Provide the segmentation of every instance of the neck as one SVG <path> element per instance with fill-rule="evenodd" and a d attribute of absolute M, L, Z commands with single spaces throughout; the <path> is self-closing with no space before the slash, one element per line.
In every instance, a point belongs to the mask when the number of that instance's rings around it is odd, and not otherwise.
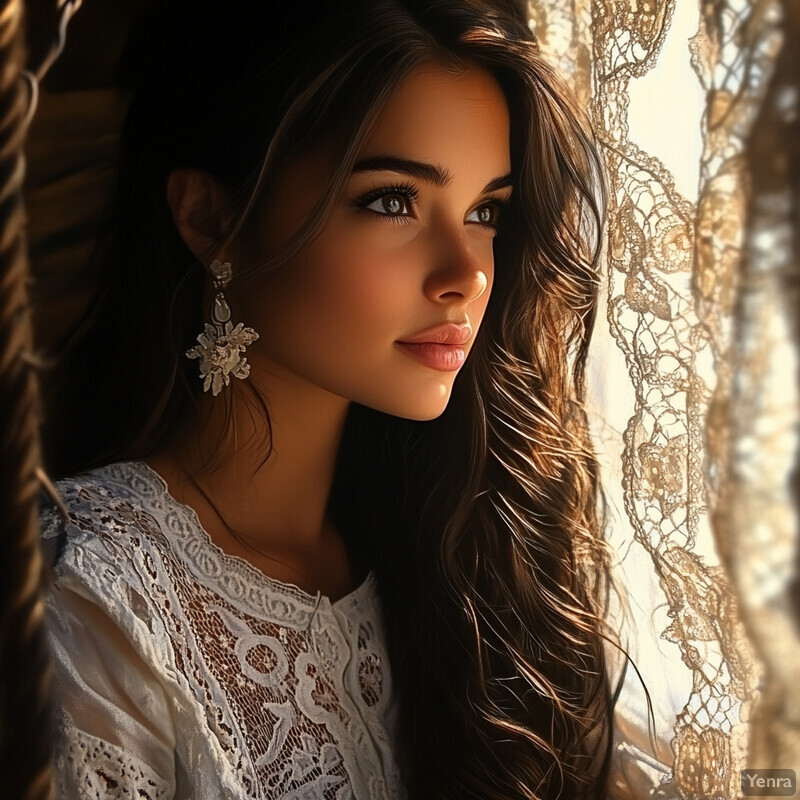
<path fill-rule="evenodd" d="M 226 425 L 225 403 L 222 398 L 204 394 L 198 424 L 183 446 L 172 448 L 150 459 L 151 465 L 164 476 L 175 498 L 195 508 L 202 523 L 214 540 L 230 532 L 258 552 L 313 559 L 331 535 L 331 526 L 325 515 L 333 479 L 336 459 L 349 402 L 273 365 L 268 371 L 254 368 L 249 379 L 263 396 L 270 414 L 272 451 L 265 463 L 264 456 L 270 440 L 263 413 L 244 386 L 230 386 L 239 394 L 232 406 L 230 423 Z"/>

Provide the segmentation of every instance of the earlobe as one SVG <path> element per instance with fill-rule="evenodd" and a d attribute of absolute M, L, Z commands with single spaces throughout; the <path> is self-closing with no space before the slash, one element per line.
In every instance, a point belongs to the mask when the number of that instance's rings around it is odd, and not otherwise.
<path fill-rule="evenodd" d="M 208 173 L 194 169 L 181 169 L 170 173 L 167 183 L 167 199 L 177 231 L 191 252 L 201 260 L 206 262 L 219 243 L 230 220 L 229 194 L 219 181 Z"/>

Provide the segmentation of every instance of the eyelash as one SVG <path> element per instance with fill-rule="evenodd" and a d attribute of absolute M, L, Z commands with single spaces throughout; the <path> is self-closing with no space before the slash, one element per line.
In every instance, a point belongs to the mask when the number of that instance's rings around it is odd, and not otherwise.
<path fill-rule="evenodd" d="M 407 209 L 411 209 L 419 196 L 419 190 L 411 184 L 400 184 L 372 189 L 352 202 L 358 209 L 370 214 L 387 219 L 396 224 L 406 224 L 409 218 L 407 214 L 384 214 L 367 207 L 376 201 L 387 196 L 396 195 L 402 198 Z"/>
<path fill-rule="evenodd" d="M 374 188 L 352 202 L 356 208 L 369 214 L 388 220 L 394 224 L 408 224 L 410 214 L 394 214 L 382 213 L 369 208 L 372 203 L 385 197 L 395 195 L 402 198 L 406 209 L 411 210 L 419 197 L 419 190 L 412 184 L 408 183 Z M 495 223 L 474 223 L 497 233 L 499 221 L 502 217 L 505 209 L 509 204 L 506 199 L 492 199 L 477 208 L 481 208 L 489 206 L 495 209 Z"/>

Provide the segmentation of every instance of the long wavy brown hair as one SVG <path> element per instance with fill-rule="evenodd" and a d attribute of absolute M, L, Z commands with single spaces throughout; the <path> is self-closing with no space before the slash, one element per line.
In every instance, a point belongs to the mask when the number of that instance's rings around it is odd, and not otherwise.
<path fill-rule="evenodd" d="M 208 276 L 177 235 L 165 197 L 166 178 L 174 169 L 192 167 L 208 171 L 229 188 L 237 206 L 229 240 L 246 228 L 250 212 L 270 188 L 276 167 L 322 141 L 338 154 L 326 190 L 299 231 L 269 262 L 250 266 L 249 278 L 282 266 L 321 229 L 384 102 L 416 66 L 429 59 L 456 70 L 474 65 L 493 74 L 505 93 L 511 116 L 511 155 L 514 190 L 510 211 L 495 241 L 495 281 L 482 327 L 445 412 L 433 422 L 403 420 L 354 404 L 347 421 L 328 509 L 354 552 L 369 562 L 378 577 L 400 717 L 398 754 L 412 798 L 602 798 L 610 753 L 611 710 L 601 624 L 607 569 L 598 516 L 598 478 L 582 404 L 584 363 L 595 316 L 603 200 L 601 172 L 593 140 L 568 90 L 542 56 L 521 14 L 510 0 L 361 0 L 268 4 L 239 0 L 174 0 L 157 4 L 157 16 L 134 35 L 120 81 L 134 89 L 122 141 L 117 201 L 96 254 L 107 279 L 91 312 L 76 330 L 61 369 L 50 381 L 49 460 L 54 472 L 64 474 L 115 460 L 144 457 L 192 430 L 200 387 L 195 365 L 182 356 L 202 326 Z M 223 403 L 258 401 L 269 432 L 269 406 L 244 382 L 235 382 Z"/>

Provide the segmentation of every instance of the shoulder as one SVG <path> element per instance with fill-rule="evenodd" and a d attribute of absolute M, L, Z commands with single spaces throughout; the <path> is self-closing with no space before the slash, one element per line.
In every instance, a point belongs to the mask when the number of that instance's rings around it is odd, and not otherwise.
<path fill-rule="evenodd" d="M 122 543 L 130 534 L 154 535 L 159 533 L 162 526 L 159 520 L 164 507 L 166 488 L 158 476 L 142 462 L 123 462 L 103 467 L 59 481 L 56 485 L 62 507 L 53 502 L 45 502 L 40 511 L 40 528 L 43 545 L 47 554 L 53 556 L 51 564 L 57 563 L 66 549 L 87 547 L 90 543 L 97 547 L 113 547 Z"/>
<path fill-rule="evenodd" d="M 113 519 L 123 523 L 145 522 L 141 515 L 151 506 L 158 506 L 165 492 L 163 481 L 142 462 L 121 462 L 92 470 L 57 482 L 56 487 L 73 523 L 88 530 L 105 526 Z M 50 502 L 42 508 L 41 515 L 42 536 L 47 539 L 59 531 L 59 519 L 63 517 L 56 505 Z"/>
<path fill-rule="evenodd" d="M 52 690 L 58 723 L 54 732 L 55 774 L 61 797 L 105 797 L 112 786 L 127 796 L 173 797 L 174 790 L 174 745 L 176 736 L 174 702 L 179 687 L 173 677 L 176 673 L 166 630 L 151 594 L 159 579 L 157 572 L 142 569 L 148 540 L 157 533 L 158 487 L 138 463 L 116 464 L 63 480 L 56 484 L 64 510 L 48 503 L 39 514 L 45 557 L 53 564 L 51 584 L 46 598 L 45 619 L 52 670 Z"/>
<path fill-rule="evenodd" d="M 58 606 L 74 595 L 88 600 L 119 621 L 121 615 L 127 617 L 134 608 L 141 615 L 151 588 L 159 579 L 157 563 L 166 537 L 163 528 L 164 487 L 158 476 L 140 462 L 125 462 L 104 467 L 60 481 L 56 485 L 63 507 L 47 502 L 40 511 L 40 529 L 44 557 L 52 569 L 52 585 L 48 602 L 52 611 L 58 614 Z"/>

